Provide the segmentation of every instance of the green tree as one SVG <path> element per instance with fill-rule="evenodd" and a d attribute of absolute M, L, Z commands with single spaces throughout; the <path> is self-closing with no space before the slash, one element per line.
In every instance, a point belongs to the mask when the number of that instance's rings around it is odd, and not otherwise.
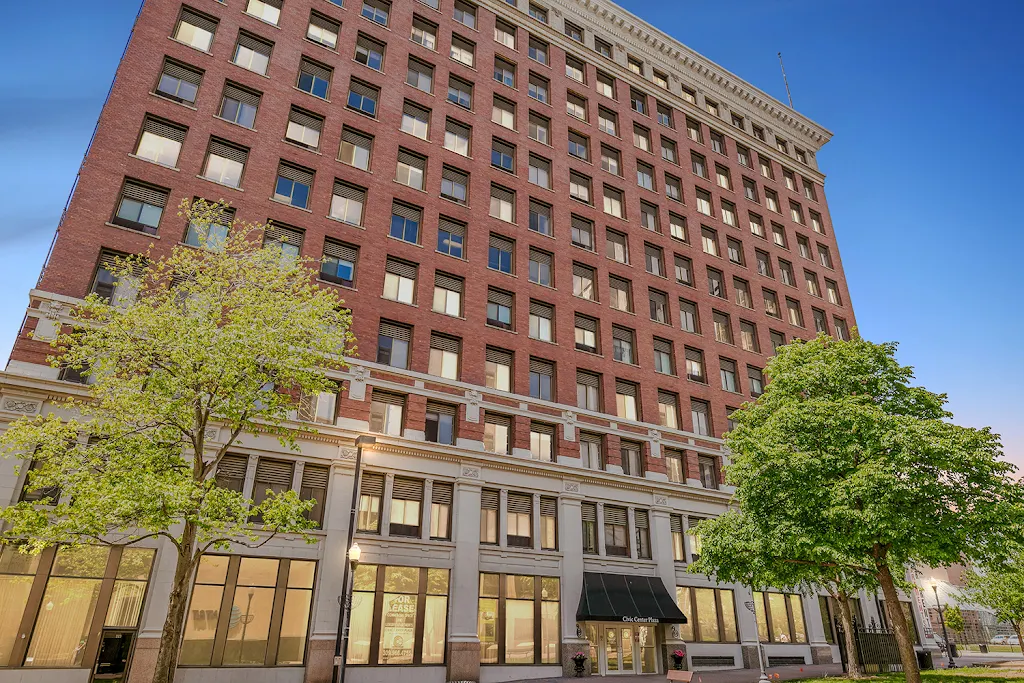
<path fill-rule="evenodd" d="M 291 491 L 267 497 L 259 506 L 215 482 L 217 464 L 242 433 L 273 435 L 293 450 L 298 429 L 288 422 L 288 411 L 302 396 L 337 390 L 327 373 L 355 351 L 349 316 L 334 292 L 317 287 L 308 261 L 283 253 L 281 245 L 263 247 L 263 226 L 235 223 L 226 238 L 196 248 L 180 246 L 158 260 L 129 256 L 114 267 L 119 295 L 114 303 L 92 294 L 72 312 L 72 325 L 57 337 L 51 364 L 74 368 L 88 378 L 87 395 L 68 398 L 56 413 L 15 422 L 0 440 L 5 457 L 34 458 L 27 487 L 43 491 L 58 486 L 63 494 L 52 506 L 23 502 L 0 511 L 0 518 L 8 524 L 2 539 L 32 553 L 56 544 L 132 544 L 146 538 L 163 537 L 177 550 L 176 565 L 157 660 L 155 683 L 171 683 L 178 658 L 190 578 L 203 552 L 236 544 L 257 548 L 279 533 L 296 533 L 312 542 L 305 513 L 312 505 Z M 181 213 L 203 235 L 222 220 L 224 205 L 182 202 Z M 226 438 L 212 443 L 207 428 L 216 426 Z"/>
<path fill-rule="evenodd" d="M 982 571 L 970 571 L 966 578 L 965 597 L 973 603 L 993 610 L 997 619 L 1011 624 L 1018 638 L 1018 646 L 1024 655 L 1024 552 L 1019 551 L 1003 563 L 991 566 Z"/>
<path fill-rule="evenodd" d="M 843 633 L 842 646 L 846 653 L 850 677 L 861 678 L 850 600 L 860 588 L 877 589 L 869 575 L 847 569 L 828 549 L 809 545 L 808 539 L 798 540 L 793 537 L 794 528 L 771 526 L 762 519 L 752 518 L 740 509 L 731 509 L 719 517 L 703 520 L 695 529 L 701 540 L 700 558 L 688 568 L 690 572 L 716 576 L 719 581 L 736 582 L 760 591 L 774 588 L 815 594 L 824 590 L 834 599 L 839 609 Z"/>
<path fill-rule="evenodd" d="M 954 605 L 945 608 L 943 612 L 946 625 L 951 630 L 962 637 L 963 632 L 966 627 L 965 619 L 959 605 Z"/>
<path fill-rule="evenodd" d="M 946 397 L 911 385 L 913 371 L 895 360 L 896 344 L 874 344 L 859 338 L 843 342 L 823 335 L 780 348 L 765 370 L 771 381 L 762 397 L 732 414 L 737 426 L 725 436 L 733 461 L 726 474 L 736 487 L 735 503 L 747 517 L 778 531 L 781 544 L 776 553 L 784 559 L 824 558 L 845 573 L 858 574 L 881 588 L 909 683 L 921 682 L 908 623 L 899 602 L 898 588 L 906 585 L 906 571 L 915 561 L 933 567 L 965 561 L 986 561 L 1003 556 L 1020 539 L 1024 515 L 1024 490 L 1013 478 L 1014 467 L 1001 459 L 1000 439 L 989 430 L 956 426 L 945 408 Z"/>

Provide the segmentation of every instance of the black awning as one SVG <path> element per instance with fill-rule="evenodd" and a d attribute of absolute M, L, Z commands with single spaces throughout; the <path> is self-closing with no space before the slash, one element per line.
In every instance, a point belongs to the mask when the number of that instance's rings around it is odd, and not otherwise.
<path fill-rule="evenodd" d="M 584 573 L 583 591 L 577 613 L 577 621 L 609 621 L 633 623 L 687 623 L 687 618 L 680 610 L 660 578 L 652 577 L 601 573 Z"/>

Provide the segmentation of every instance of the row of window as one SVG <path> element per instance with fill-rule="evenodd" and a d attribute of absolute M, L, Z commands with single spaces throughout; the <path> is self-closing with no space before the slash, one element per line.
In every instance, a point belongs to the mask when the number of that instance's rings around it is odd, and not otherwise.
<path fill-rule="evenodd" d="M 383 59 L 384 44 L 361 34 L 357 46 L 356 60 L 380 69 Z M 365 92 L 366 87 L 356 87 L 359 83 L 354 83 L 350 92 L 349 104 L 355 109 L 376 116 L 376 103 L 380 92 L 369 85 L 371 92 Z M 433 66 L 414 60 L 410 62 L 407 80 L 413 86 L 430 91 L 433 86 Z M 494 120 L 504 124 L 513 125 L 515 104 L 496 96 L 495 103 Z M 449 94 L 454 102 L 471 107 L 472 84 L 456 84 Z M 303 74 L 311 74 L 316 70 L 311 61 L 305 58 L 300 67 L 298 88 L 309 91 L 314 76 L 303 77 Z M 547 100 L 547 85 L 531 77 L 531 94 L 543 100 Z M 674 143 L 663 137 L 662 153 L 664 157 L 678 164 L 677 154 L 674 150 Z M 617 123 L 613 121 L 614 113 L 607 112 L 608 117 L 601 117 L 601 128 L 617 136 Z M 699 123 L 688 119 L 688 133 L 691 138 L 703 144 L 702 134 Z M 659 103 L 659 123 L 674 128 L 670 109 Z M 649 130 L 646 134 L 639 132 L 642 128 L 635 130 L 635 140 L 639 147 L 651 151 Z M 504 82 L 514 78 L 507 66 L 496 65 L 495 75 L 498 80 Z M 711 130 L 712 147 L 724 154 L 724 136 Z M 804 193 L 808 198 L 816 200 L 816 192 L 812 181 L 803 178 Z M 796 180 L 793 171 L 783 170 L 789 188 L 796 191 Z M 646 113 L 646 98 L 633 97 L 634 108 Z M 762 173 L 773 178 L 770 160 L 761 159 Z M 326 84 L 329 80 L 329 75 L 319 81 L 324 84 L 314 94 L 326 95 Z M 496 38 L 507 43 L 507 33 L 499 28 L 496 32 Z M 738 148 L 741 164 L 746 157 L 749 166 L 749 152 Z M 695 172 L 706 177 L 706 168 L 703 173 L 697 169 L 698 162 L 694 160 Z M 177 86 L 165 88 L 158 86 L 158 91 L 165 90 L 176 91 Z M 252 115 L 247 117 L 250 126 L 256 110 L 252 109 Z M 459 40 L 453 40 L 453 54 L 459 44 Z M 793 216 L 801 215 L 803 211 L 792 209 Z M 238 111 L 238 107 L 231 104 L 231 113 Z M 570 108 L 575 101 L 578 106 L 578 95 L 576 100 L 570 99 Z M 406 103 L 414 108 L 422 108 L 413 103 Z M 322 126 L 322 117 L 313 116 L 320 121 L 318 125 Z M 614 86 L 609 94 L 614 98 Z M 314 23 L 310 23 L 310 31 L 314 28 Z M 414 41 L 416 38 L 416 29 L 414 25 Z M 422 125 L 424 135 L 426 130 L 426 125 Z M 667 181 L 666 185 L 672 185 L 672 181 Z M 464 58 L 472 61 L 471 56 Z M 178 24 L 187 26 L 187 22 Z M 315 131 L 316 137 L 320 133 Z M 420 38 L 424 37 L 421 31 Z M 508 105 L 503 107 L 502 102 Z"/>
<path fill-rule="evenodd" d="M 175 31 L 175 38 L 193 47 L 209 52 L 219 20 L 184 6 Z M 306 38 L 331 50 L 336 50 L 341 22 L 313 10 L 306 29 Z M 273 25 L 279 25 L 282 0 L 249 0 L 245 12 Z M 360 16 L 385 27 L 390 24 L 391 3 L 384 0 L 364 0 L 360 9 Z M 414 14 L 412 40 L 432 50 L 436 49 L 438 25 Z M 473 30 L 477 29 L 478 7 L 463 0 L 456 0 L 453 9 L 453 19 Z M 499 18 L 495 18 L 494 40 L 511 50 L 517 50 L 517 27 Z M 450 57 L 472 67 L 474 44 L 466 38 L 453 35 Z M 374 52 L 372 46 L 358 45 L 355 60 L 379 71 L 383 65 L 383 49 Z M 549 55 L 550 47 L 545 41 L 530 35 L 528 56 L 538 63 L 550 65 Z M 566 52 L 565 72 L 567 77 L 586 84 L 586 63 Z M 614 61 L 614 49 L 611 43 L 594 36 L 594 50 L 606 58 Z M 566 19 L 563 26 L 565 35 L 579 43 L 584 43 L 584 30 Z M 626 55 L 626 65 L 630 72 L 646 78 L 644 61 L 632 55 Z M 528 15 L 544 24 L 548 23 L 547 10 L 529 2 Z M 651 72 L 651 80 L 665 90 L 670 90 L 668 75 L 655 68 Z M 681 84 L 679 94 L 692 105 L 697 106 L 696 91 Z M 713 116 L 721 116 L 719 104 L 705 97 L 704 109 Z M 730 122 L 739 130 L 747 130 L 744 116 L 731 112 Z M 764 129 L 753 123 L 749 132 L 763 143 L 767 141 Z M 789 143 L 777 135 L 774 141 L 777 150 L 785 154 L 790 154 Z M 796 159 L 806 165 L 808 157 L 805 151 L 795 148 Z M 419 0 L 434 10 L 440 10 L 439 0 Z M 598 71 L 598 82 L 614 81 L 613 77 Z M 495 79 L 510 85 L 502 71 L 501 78 L 496 66 Z M 631 99 L 646 103 L 647 95 L 639 94 Z M 614 98 L 614 93 L 603 89 L 603 93 Z M 266 65 L 261 63 L 261 73 L 265 73 Z M 367 41 L 383 45 L 359 34 Z M 265 56 L 269 62 L 269 50 Z M 646 110 L 637 110 L 646 115 Z M 243 65 L 250 66 L 245 59 Z"/>

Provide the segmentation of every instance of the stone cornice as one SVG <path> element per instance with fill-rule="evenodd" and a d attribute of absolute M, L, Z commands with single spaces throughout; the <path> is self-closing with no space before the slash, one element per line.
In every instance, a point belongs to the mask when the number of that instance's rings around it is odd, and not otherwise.
<path fill-rule="evenodd" d="M 566 3 L 579 16 L 595 17 L 612 25 L 633 39 L 634 45 L 640 48 L 650 57 L 657 59 L 667 66 L 692 78 L 695 82 L 746 104 L 750 113 L 759 112 L 761 117 L 767 117 L 805 139 L 816 149 L 827 142 L 832 136 L 830 131 L 681 43 L 625 9 L 607 0 L 558 0 L 559 4 Z"/>
<path fill-rule="evenodd" d="M 614 43 L 618 50 L 645 57 L 676 82 L 682 81 L 698 92 L 707 92 L 730 109 L 770 131 L 778 131 L 791 142 L 796 142 L 813 154 L 831 139 L 832 132 L 706 58 L 617 5 L 593 0 L 542 0 L 558 17 L 564 12 L 571 13 L 573 22 Z M 630 72 L 618 61 L 600 57 L 601 61 L 588 60 L 602 70 L 615 73 L 616 79 L 640 88 L 691 117 L 740 139 L 742 144 L 788 167 L 796 167 L 809 177 L 823 184 L 825 176 L 818 168 L 781 154 L 768 142 L 760 140 L 746 131 L 740 131 L 682 98 L 678 91 L 660 89 L 649 80 Z M 533 35 L 537 35 L 571 53 L 585 51 L 597 56 L 592 47 L 570 40 L 553 26 L 535 21 L 500 0 L 477 0 L 497 15 L 521 24 Z"/>

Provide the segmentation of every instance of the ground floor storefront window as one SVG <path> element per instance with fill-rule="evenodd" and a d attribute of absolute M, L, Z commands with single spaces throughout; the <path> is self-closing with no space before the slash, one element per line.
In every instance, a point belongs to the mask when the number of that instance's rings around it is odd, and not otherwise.
<path fill-rule="evenodd" d="M 441 569 L 363 564 L 357 567 L 354 575 L 347 663 L 351 665 L 391 665 L 444 664 L 445 657 L 449 580 L 449 570 Z"/>
<path fill-rule="evenodd" d="M 680 610 L 688 617 L 688 623 L 679 625 L 680 636 L 684 641 L 699 642 L 739 642 L 737 627 L 734 594 L 731 589 L 722 589 L 676 586 L 676 600 Z"/>
<path fill-rule="evenodd" d="M 481 643 L 481 664 L 559 664 L 561 644 L 559 618 L 560 583 L 558 577 L 540 577 L 481 573 L 480 577 L 478 611 L 478 633 Z"/>
<path fill-rule="evenodd" d="M 314 561 L 215 555 L 203 555 L 198 566 L 187 617 L 179 662 L 181 666 L 285 666 L 303 665 L 309 624 L 316 565 Z"/>
<path fill-rule="evenodd" d="M 802 599 L 799 594 L 791 594 L 771 592 L 753 592 L 759 638 L 761 642 L 784 643 L 807 643 L 807 637 L 803 613 Z"/>
<path fill-rule="evenodd" d="M 50 548 L 36 556 L 24 555 L 12 546 L 4 546 L 0 551 L 0 655 L 0 666 L 43 668 L 93 668 L 105 628 L 133 632 L 137 628 L 155 554 L 154 549 L 95 546 Z M 17 637 L 22 633 L 30 633 L 28 640 Z"/>

